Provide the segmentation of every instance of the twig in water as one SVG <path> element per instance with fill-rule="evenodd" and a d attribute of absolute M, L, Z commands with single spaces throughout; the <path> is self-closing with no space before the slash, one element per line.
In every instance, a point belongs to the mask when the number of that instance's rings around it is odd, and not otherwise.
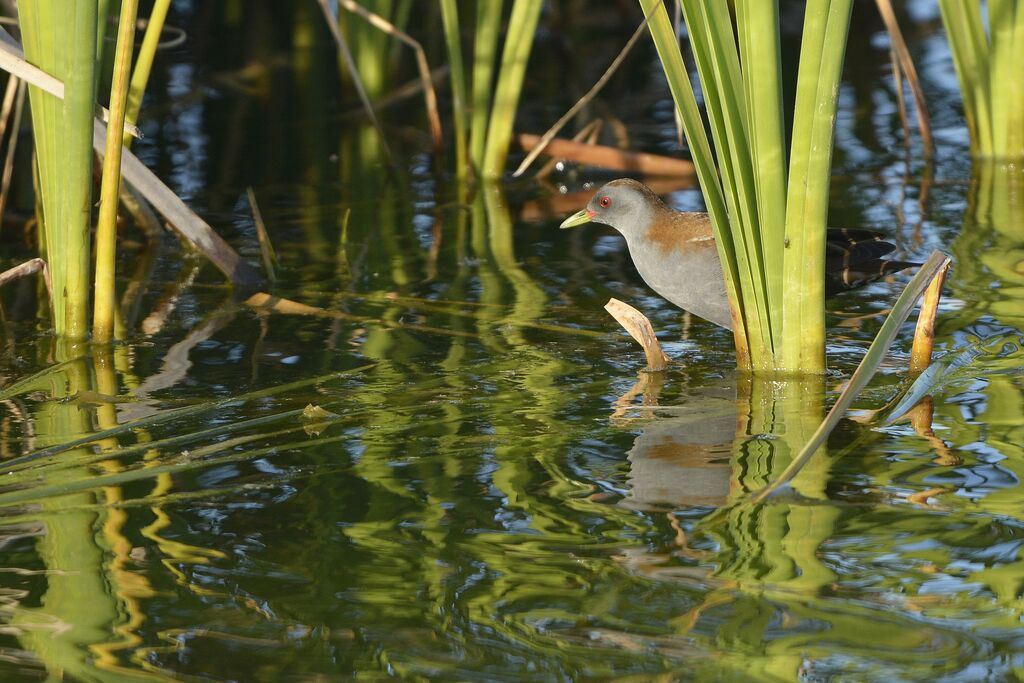
<path fill-rule="evenodd" d="M 927 261 L 923 264 L 900 296 L 851 378 L 848 384 L 822 422 L 800 452 L 777 478 L 763 489 L 752 496 L 753 504 L 759 503 L 790 481 L 798 474 L 825 441 L 852 403 L 876 372 L 900 327 L 910 314 L 915 303 L 939 272 L 947 268 L 951 257 L 935 250 Z"/>
<path fill-rule="evenodd" d="M 919 314 L 915 331 L 909 368 L 911 373 L 918 374 L 924 371 L 931 363 L 935 333 L 935 319 L 943 285 L 950 266 L 948 261 L 934 276 L 925 293 Z"/>
<path fill-rule="evenodd" d="M 431 132 L 435 153 L 440 154 L 443 150 L 443 135 L 440 117 L 438 111 L 437 98 L 430 69 L 422 45 L 417 41 L 380 16 L 364 8 L 352 0 L 339 0 L 340 5 L 347 10 L 358 15 L 380 30 L 391 35 L 412 48 L 414 52 L 423 87 L 426 111 Z"/>
<path fill-rule="evenodd" d="M 276 281 L 275 263 L 277 262 L 276 254 L 271 242 L 264 222 L 254 194 L 253 188 L 251 186 L 247 188 L 247 197 L 253 216 L 257 233 L 258 240 L 261 251 L 261 256 L 268 279 L 272 282 Z"/>
<path fill-rule="evenodd" d="M 521 176 L 544 150 L 552 140 L 564 126 L 570 120 L 597 95 L 611 77 L 615 73 L 645 29 L 649 20 L 646 16 L 623 48 L 592 88 L 566 112 L 540 139 L 513 174 L 513 178 Z"/>
<path fill-rule="evenodd" d="M 204 221 L 196 214 L 146 166 L 128 150 L 123 149 L 121 169 L 124 180 L 136 189 L 167 221 L 179 234 L 208 259 L 234 284 L 243 287 L 252 287 L 263 281 L 259 273 Z M 94 147 L 101 155 L 105 146 L 106 127 L 98 121 L 94 123 Z"/>
<path fill-rule="evenodd" d="M 52 301 L 52 287 L 49 270 L 46 261 L 40 258 L 34 258 L 30 260 L 0 273 L 0 286 L 7 284 L 13 280 L 39 272 L 43 272 L 44 280 Z"/>
<path fill-rule="evenodd" d="M 639 173 L 645 175 L 687 177 L 695 176 L 695 171 L 692 161 L 616 148 L 603 145 L 593 145 L 556 138 L 548 143 L 548 154 L 555 157 L 560 157 L 613 170 Z M 540 140 L 538 136 L 524 133 L 517 135 L 516 140 L 524 150 L 533 150 Z"/>
<path fill-rule="evenodd" d="M 121 204 L 150 242 L 159 241 L 164 232 L 159 219 L 148 201 L 134 188 L 126 184 L 120 188 L 119 199 Z"/>
<path fill-rule="evenodd" d="M 926 159 L 932 159 L 934 155 L 934 143 L 931 131 L 930 120 L 926 102 L 917 72 L 898 23 L 890 0 L 875 0 L 890 37 L 893 50 L 898 58 L 901 69 L 905 75 L 915 100 L 917 118 Z M 902 88 L 898 88 L 897 96 L 902 99 L 903 95 Z"/>
<path fill-rule="evenodd" d="M 64 100 L 65 86 L 63 82 L 25 60 L 21 45 L 8 34 L 4 28 L 0 27 L 0 68 L 19 78 L 60 99 Z M 142 138 L 141 133 L 137 127 L 126 122 L 123 127 L 124 131 L 133 137 Z M 98 105 L 96 116 L 105 123 L 109 121 L 110 111 Z"/>
<path fill-rule="evenodd" d="M 336 18 L 331 11 L 328 0 L 318 0 L 326 22 L 345 63 L 350 73 L 358 95 L 372 124 L 377 131 L 380 144 L 390 165 L 394 166 L 395 160 L 387 143 L 385 135 L 366 92 L 352 56 L 344 37 L 341 32 Z"/>

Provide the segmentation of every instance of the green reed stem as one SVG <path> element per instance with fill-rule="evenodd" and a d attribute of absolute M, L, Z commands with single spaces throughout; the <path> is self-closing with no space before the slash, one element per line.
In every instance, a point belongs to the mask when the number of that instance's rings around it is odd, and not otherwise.
<path fill-rule="evenodd" d="M 777 321 L 782 319 L 784 234 L 785 230 L 787 168 L 781 76 L 781 57 L 778 9 L 777 3 L 760 0 L 739 0 L 736 13 L 746 110 L 745 114 L 752 158 L 761 251 L 764 259 L 769 319 Z M 772 341 L 776 350 L 782 341 L 779 335 L 774 335 Z"/>
<path fill-rule="evenodd" d="M 443 26 L 451 72 L 450 79 L 452 93 L 455 136 L 456 176 L 460 181 L 466 177 L 468 169 L 467 127 L 466 106 L 466 84 L 461 42 L 460 26 L 456 0 L 440 0 Z"/>
<path fill-rule="evenodd" d="M 99 213 L 96 232 L 96 261 L 93 333 L 94 341 L 107 342 L 113 337 L 115 313 L 117 306 L 115 284 L 116 226 L 121 174 L 122 141 L 127 102 L 138 5 L 138 0 L 122 0 L 114 62 L 114 69 L 109 106 L 110 114 L 103 160 Z"/>
<path fill-rule="evenodd" d="M 1005 158 L 1024 159 L 1024 0 L 989 0 L 989 22 L 991 41 L 991 67 L 990 82 L 993 143 L 994 156 Z"/>
<path fill-rule="evenodd" d="M 106 30 L 111 14 L 111 0 L 97 0 L 97 18 L 96 31 L 97 35 L 96 52 L 96 64 L 101 65 L 104 63 L 105 53 L 105 44 Z"/>
<path fill-rule="evenodd" d="M 737 45 L 732 33 L 730 11 L 726 0 L 684 0 L 682 6 L 701 82 L 729 216 L 729 222 L 738 250 L 737 259 L 746 272 L 742 280 L 744 299 L 754 304 L 745 309 L 748 329 L 759 331 L 760 339 L 750 341 L 752 348 L 763 350 L 754 354 L 755 363 L 768 364 L 758 358 L 771 358 L 774 354 L 773 321 L 770 316 L 767 281 L 758 214 L 753 159 L 747 128 L 746 109 Z"/>
<path fill-rule="evenodd" d="M 972 154 L 977 157 L 1015 159 L 1024 158 L 1024 80 L 1021 76 L 1024 72 L 1024 3 L 1019 0 L 989 0 L 988 5 L 988 31 L 985 26 L 979 3 L 950 0 L 939 0 L 939 7 L 946 30 L 959 83 L 970 137 Z"/>
<path fill-rule="evenodd" d="M 487 138 L 481 170 L 485 178 L 498 178 L 503 174 L 513 132 L 513 125 L 536 29 L 543 6 L 543 0 L 515 0 L 510 18 L 487 133 Z"/>
<path fill-rule="evenodd" d="M 470 158 L 473 166 L 478 172 L 483 168 L 484 156 L 487 138 L 487 126 L 491 102 L 491 94 L 495 60 L 499 38 L 504 0 L 491 0 L 488 2 L 478 3 L 475 29 L 471 103 Z"/>
<path fill-rule="evenodd" d="M 92 122 L 94 106 L 97 6 L 95 0 L 36 0 L 20 3 L 19 11 L 27 60 L 64 81 L 66 98 L 63 102 L 30 86 L 31 108 L 38 164 L 44 238 L 53 285 L 54 326 L 57 334 L 72 339 L 84 338 L 88 330 L 91 192 L 92 188 Z"/>
<path fill-rule="evenodd" d="M 795 104 L 786 217 L 786 245 L 784 256 L 783 342 L 781 367 L 789 371 L 825 372 L 824 285 L 824 263 L 834 126 L 840 80 L 853 0 L 810 0 L 806 8 Z"/>
<path fill-rule="evenodd" d="M 991 137 L 990 95 L 988 89 L 988 44 L 978 3 L 966 3 L 959 0 L 939 0 L 938 4 L 946 30 L 960 87 L 973 153 L 980 156 L 992 156 Z"/>
<path fill-rule="evenodd" d="M 388 44 L 392 37 L 360 19 L 356 21 L 347 21 L 344 28 L 349 36 L 353 54 L 364 86 L 371 100 L 377 100 L 383 95 L 387 84 L 389 60 Z M 360 4 L 373 13 L 386 18 L 392 16 L 393 0 L 364 0 Z"/>
<path fill-rule="evenodd" d="M 806 12 L 788 178 L 787 171 L 777 1 L 739 0 L 735 2 L 736 33 L 728 0 L 685 0 L 681 2 L 716 151 L 713 157 L 690 80 L 678 49 L 675 32 L 659 0 L 639 0 L 646 13 L 654 13 L 649 25 L 680 115 L 714 228 L 733 312 L 738 365 L 751 369 L 822 373 L 824 369 L 824 239 L 836 99 L 852 0 L 810 0 Z"/>
<path fill-rule="evenodd" d="M 146 89 L 171 0 L 156 0 L 153 6 L 131 78 L 126 113 L 127 123 L 136 124 L 140 113 L 143 96 Z M 124 145 L 130 147 L 131 143 L 131 135 L 124 134 Z"/>
<path fill-rule="evenodd" d="M 65 96 L 63 111 L 63 131 L 54 131 L 64 143 L 60 173 L 66 182 L 62 188 L 62 225 L 56 228 L 64 233 L 60 246 L 68 251 L 67 278 L 63 291 L 53 284 L 57 296 L 66 298 L 64 334 L 73 340 L 87 336 L 90 275 L 90 229 L 92 204 L 93 114 L 95 107 L 95 66 L 97 7 L 93 0 L 65 0 L 64 16 L 71 31 L 70 51 L 66 53 Z"/>

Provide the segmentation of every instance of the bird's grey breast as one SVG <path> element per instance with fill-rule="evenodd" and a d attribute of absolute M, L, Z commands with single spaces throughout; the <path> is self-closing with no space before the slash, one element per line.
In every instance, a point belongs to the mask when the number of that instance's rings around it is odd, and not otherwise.
<path fill-rule="evenodd" d="M 731 318 L 722 270 L 713 239 L 695 240 L 680 248 L 667 249 L 656 241 L 631 239 L 627 235 L 627 242 L 633 262 L 644 281 L 661 296 L 681 308 L 727 329 L 731 329 Z"/>

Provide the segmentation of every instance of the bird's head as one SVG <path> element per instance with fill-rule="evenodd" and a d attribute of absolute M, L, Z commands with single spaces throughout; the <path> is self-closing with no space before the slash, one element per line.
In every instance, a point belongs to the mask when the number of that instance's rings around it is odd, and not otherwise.
<path fill-rule="evenodd" d="M 630 179 L 617 179 L 606 184 L 597 190 L 585 208 L 571 216 L 561 223 L 560 228 L 564 229 L 592 222 L 608 225 L 625 235 L 637 228 L 647 225 L 653 212 L 665 206 L 660 198 L 640 182 Z"/>

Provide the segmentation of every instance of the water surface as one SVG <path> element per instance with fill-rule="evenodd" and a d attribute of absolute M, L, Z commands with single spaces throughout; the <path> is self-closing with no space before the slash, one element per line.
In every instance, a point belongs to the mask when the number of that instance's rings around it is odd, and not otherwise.
<path fill-rule="evenodd" d="M 1006 680 L 1024 671 L 1021 619 L 1024 449 L 1024 381 L 1020 372 L 1024 329 L 1024 186 L 1019 168 L 971 172 L 948 52 L 927 3 L 916 3 L 911 33 L 941 140 L 934 170 L 903 145 L 881 28 L 868 20 L 854 35 L 842 92 L 831 221 L 883 230 L 910 261 L 941 247 L 957 259 L 940 315 L 938 350 L 949 363 L 911 419 L 888 425 L 845 421 L 787 494 L 756 508 L 737 504 L 780 473 L 853 370 L 907 277 L 901 275 L 830 302 L 828 376 L 822 381 L 756 382 L 735 373 L 729 333 L 682 315 L 644 287 L 617 236 L 598 227 L 559 232 L 558 221 L 586 201 L 587 171 L 466 195 L 418 151 L 422 125 L 414 102 L 385 118 L 405 156 L 398 178 L 387 176 L 373 133 L 344 115 L 351 103 L 336 97 L 329 44 L 277 51 L 278 42 L 306 44 L 255 12 L 242 41 L 195 42 L 166 57 L 140 153 L 249 258 L 259 257 L 244 188 L 253 185 L 281 260 L 275 295 L 321 309 L 322 315 L 270 314 L 235 301 L 215 271 L 173 245 L 127 247 L 122 267 L 130 339 L 112 350 L 86 348 L 59 365 L 53 341 L 7 293 L 0 440 L 5 475 L 0 493 L 0 678 L 6 681 L 77 680 L 304 681 L 349 677 L 454 680 Z M 628 83 L 613 84 L 639 143 L 664 151 L 674 148 L 669 101 L 649 51 L 638 56 Z M 648 313 L 674 362 L 663 376 L 642 375 L 643 355 L 601 308 L 612 295 Z M 907 323 L 880 375 L 857 403 L 857 415 L 881 407 L 910 383 L 906 370 L 912 325 Z M 533 80 L 521 126 L 537 131 L 561 112 L 557 77 Z M 682 186 L 666 196 L 678 208 L 700 207 L 698 191 Z M 247 82 L 236 70 L 249 59 L 264 69 Z M 200 30 L 212 10 L 179 15 Z M 540 43 L 539 59 L 550 59 L 558 45 Z"/>

